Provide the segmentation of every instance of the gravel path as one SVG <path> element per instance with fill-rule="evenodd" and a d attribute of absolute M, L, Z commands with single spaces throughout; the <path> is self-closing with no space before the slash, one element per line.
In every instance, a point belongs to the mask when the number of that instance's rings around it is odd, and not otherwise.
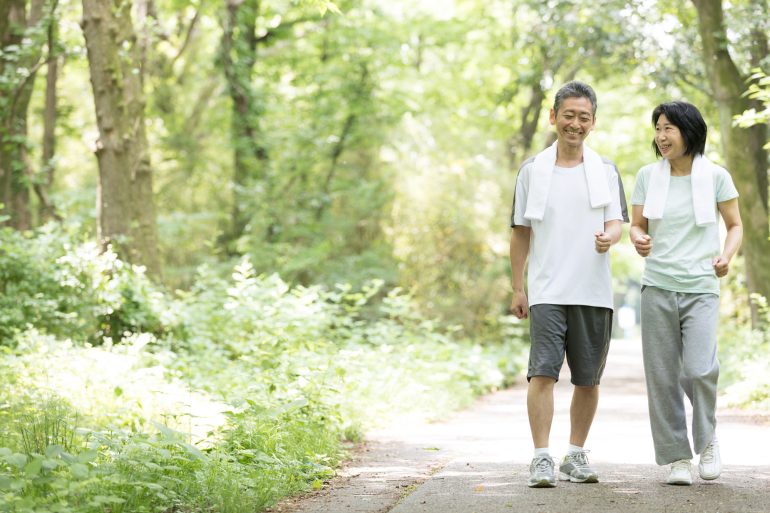
<path fill-rule="evenodd" d="M 655 465 L 648 420 L 639 340 L 613 340 L 603 383 L 599 409 L 586 448 L 590 450 L 589 459 L 600 473 L 600 484 L 559 483 L 555 489 L 529 489 L 525 484 L 532 452 L 525 405 L 526 387 L 523 383 L 480 399 L 474 406 L 440 423 L 428 424 L 401 419 L 394 425 L 370 434 L 367 443 L 357 448 L 353 458 L 322 491 L 283 502 L 271 511 L 283 513 L 487 513 L 514 512 L 541 513 L 675 513 L 770 513 L 770 422 L 768 418 L 738 411 L 719 410 L 718 431 L 725 471 L 717 481 L 706 482 L 695 476 L 693 487 L 677 487 L 664 484 L 668 469 Z M 551 437 L 551 453 L 558 459 L 566 449 L 569 425 L 569 403 L 572 393 L 567 369 L 556 387 L 556 412 Z"/>

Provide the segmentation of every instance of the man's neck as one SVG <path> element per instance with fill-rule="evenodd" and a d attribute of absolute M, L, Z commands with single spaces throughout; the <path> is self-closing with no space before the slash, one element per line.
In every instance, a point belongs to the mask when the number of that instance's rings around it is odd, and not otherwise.
<path fill-rule="evenodd" d="M 583 162 L 583 147 L 582 143 L 578 146 L 563 144 L 560 140 L 557 144 L 557 152 L 556 165 L 560 167 L 564 167 L 568 168 L 577 166 Z"/>

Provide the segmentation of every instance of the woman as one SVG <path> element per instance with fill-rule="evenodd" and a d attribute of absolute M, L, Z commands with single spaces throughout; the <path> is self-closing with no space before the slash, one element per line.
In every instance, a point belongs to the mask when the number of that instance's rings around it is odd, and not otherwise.
<path fill-rule="evenodd" d="M 721 462 L 715 430 L 716 395 L 719 365 L 716 355 L 719 296 L 719 278 L 727 275 L 730 262 L 741 244 L 742 228 L 737 199 L 738 194 L 728 172 L 704 157 L 707 127 L 698 109 L 690 103 L 675 101 L 657 106 L 651 115 L 655 133 L 653 147 L 660 160 L 639 169 L 632 197 L 632 220 L 630 238 L 638 254 L 647 258 L 642 279 L 641 312 L 643 352 L 650 419 L 657 464 L 671 466 L 667 484 L 692 485 L 691 460 L 694 452 L 700 455 L 698 468 L 700 477 L 707 480 L 717 479 L 721 472 Z M 692 404 L 692 450 L 688 439 L 684 399 L 685 393 Z M 717 213 L 721 215 L 728 230 L 721 253 Z"/>

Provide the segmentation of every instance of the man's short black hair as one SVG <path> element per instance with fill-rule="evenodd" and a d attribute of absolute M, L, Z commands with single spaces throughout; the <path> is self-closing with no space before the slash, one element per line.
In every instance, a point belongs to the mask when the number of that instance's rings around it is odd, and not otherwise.
<path fill-rule="evenodd" d="M 661 115 L 665 115 L 668 121 L 680 130 L 685 146 L 685 155 L 703 155 L 705 151 L 705 146 L 707 135 L 707 126 L 704 119 L 698 109 L 692 104 L 682 101 L 673 101 L 658 105 L 653 111 L 652 116 L 652 121 L 653 127 L 655 127 Z M 655 152 L 658 157 L 663 157 L 654 139 L 652 145 Z"/>
<path fill-rule="evenodd" d="M 554 113 L 558 114 L 558 111 L 561 105 L 566 98 L 586 98 L 592 103 L 592 114 L 595 116 L 597 109 L 597 102 L 596 95 L 593 89 L 588 84 L 574 80 L 563 85 L 556 93 L 553 107 Z"/>

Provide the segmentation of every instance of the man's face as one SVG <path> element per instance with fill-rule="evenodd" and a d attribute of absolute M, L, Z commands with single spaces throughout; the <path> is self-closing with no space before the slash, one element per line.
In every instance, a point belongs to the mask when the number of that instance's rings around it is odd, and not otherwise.
<path fill-rule="evenodd" d="M 566 143 L 571 146 L 580 146 L 593 128 L 595 123 L 595 119 L 591 102 L 588 98 L 582 97 L 571 97 L 565 99 L 559 108 L 558 114 L 551 108 L 550 117 L 550 123 L 556 127 L 559 140 Z"/>

